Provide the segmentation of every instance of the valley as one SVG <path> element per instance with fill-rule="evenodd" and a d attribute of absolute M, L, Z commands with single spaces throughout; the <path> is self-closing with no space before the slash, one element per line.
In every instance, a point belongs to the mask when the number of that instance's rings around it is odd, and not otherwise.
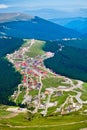
<path fill-rule="evenodd" d="M 43 50 L 44 46 L 47 42 L 31 39 L 29 40 L 25 39 L 23 45 L 17 50 L 13 52 L 15 53 L 7 54 L 7 56 L 8 60 L 13 64 L 15 69 L 22 75 L 22 80 L 11 96 L 10 101 L 11 101 L 15 102 L 17 106 L 13 107 L 9 106 L 3 108 L 6 114 L 7 115 L 0 119 L 0 128 L 3 128 L 4 123 L 6 124 L 5 129 L 5 130 L 12 129 L 31 129 L 29 130 L 38 129 L 44 129 L 44 128 L 48 130 L 49 128 L 53 130 L 57 128 L 57 130 L 62 128 L 65 130 L 68 128 L 71 130 L 75 127 L 76 129 L 87 127 L 86 124 L 86 113 L 87 109 L 86 105 L 87 101 L 86 93 L 87 91 L 86 86 L 87 88 L 87 83 L 82 82 L 82 81 L 70 79 L 55 73 L 51 70 L 46 68 L 44 65 L 44 60 L 52 58 L 55 54 L 52 52 L 48 52 Z M 16 107 L 24 104 L 26 108 L 22 108 Z M 26 123 L 21 124 L 22 120 Z M 35 53 L 35 50 L 39 50 L 37 51 Z M 30 122 L 27 120 L 31 120 Z M 59 122 L 60 120 L 60 123 L 56 123 Z M 10 114 L 13 113 L 12 115 Z M 33 126 L 31 125 L 34 124 Z"/>

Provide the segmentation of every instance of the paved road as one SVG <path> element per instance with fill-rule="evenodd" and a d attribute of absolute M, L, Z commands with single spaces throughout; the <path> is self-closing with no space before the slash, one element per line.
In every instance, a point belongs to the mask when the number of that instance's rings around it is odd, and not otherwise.
<path fill-rule="evenodd" d="M 87 104 L 87 101 L 83 101 L 80 97 L 81 97 L 82 93 L 74 90 L 72 91 L 77 93 L 77 95 L 75 97 L 77 101 L 81 104 Z"/>
<path fill-rule="evenodd" d="M 41 96 L 41 91 L 43 86 L 41 78 L 41 75 L 40 77 L 40 81 L 41 85 L 38 93 L 38 102 L 39 100 L 38 104 L 33 112 L 33 113 L 37 113 L 38 110 L 41 103 L 40 94 Z"/>
<path fill-rule="evenodd" d="M 62 88 L 59 90 L 63 91 L 67 91 L 65 92 L 71 91 L 75 89 L 80 88 L 81 90 L 83 82 L 78 80 L 78 84 L 77 85 L 73 85 L 72 87 L 64 89 Z"/>
<path fill-rule="evenodd" d="M 51 92 L 48 96 L 48 98 L 46 103 L 46 107 L 44 112 L 44 116 L 46 116 L 48 108 L 49 108 L 48 104 L 50 103 L 50 99 L 51 99 L 52 94 Z"/>

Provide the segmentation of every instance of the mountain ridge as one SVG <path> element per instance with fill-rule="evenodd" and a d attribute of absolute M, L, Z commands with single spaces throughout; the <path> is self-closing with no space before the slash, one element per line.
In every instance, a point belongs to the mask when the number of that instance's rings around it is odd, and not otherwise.
<path fill-rule="evenodd" d="M 19 13 L 12 12 L 14 13 L 0 13 L 0 23 L 14 21 L 20 21 L 18 20 L 24 21 L 29 20 L 34 18 L 34 16 L 21 13 L 17 12 Z"/>
<path fill-rule="evenodd" d="M 59 25 L 51 22 L 49 21 L 36 16 L 32 17 L 31 18 L 29 14 L 29 18 L 28 15 L 26 19 L 26 16 L 27 15 L 21 15 L 23 16 L 21 19 L 21 17 L 17 17 L 19 18 L 18 20 L 14 20 L 14 17 L 11 21 L 11 18 L 9 21 L 2 23 L 0 23 L 0 25 L 1 29 L 2 27 L 1 32 L 7 34 L 5 35 L 10 36 L 22 38 L 32 38 L 44 40 L 57 40 L 63 38 L 71 38 L 76 37 L 76 38 L 80 37 L 80 33 L 78 33 L 78 32 L 71 29 L 69 29 L 65 27 Z M 22 20 L 24 19 L 22 18 L 25 16 L 26 20 Z M 19 16 L 21 16 L 20 14 Z M 30 19 L 27 19 L 28 18 Z"/>

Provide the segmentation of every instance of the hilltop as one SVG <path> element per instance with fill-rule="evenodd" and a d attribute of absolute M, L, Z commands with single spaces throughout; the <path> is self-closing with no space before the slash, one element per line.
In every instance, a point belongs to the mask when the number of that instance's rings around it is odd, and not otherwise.
<path fill-rule="evenodd" d="M 24 21 L 29 20 L 35 17 L 25 14 L 21 13 L 0 13 L 0 23 L 8 22 L 15 21 L 21 21 L 19 20 Z"/>

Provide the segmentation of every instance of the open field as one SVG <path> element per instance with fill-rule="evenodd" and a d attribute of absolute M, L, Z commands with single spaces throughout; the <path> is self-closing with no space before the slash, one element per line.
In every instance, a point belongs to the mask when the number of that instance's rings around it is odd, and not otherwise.
<path fill-rule="evenodd" d="M 27 52 L 24 54 L 30 57 L 34 57 L 38 55 L 43 55 L 44 53 L 44 51 L 42 49 L 45 44 L 45 42 L 44 41 L 40 41 L 36 40 L 35 43 L 36 44 L 33 44 L 31 48 L 30 47 L 29 52 Z"/>
<path fill-rule="evenodd" d="M 81 99 L 85 101 L 87 100 L 87 83 L 84 83 L 83 85 L 83 89 Z"/>
<path fill-rule="evenodd" d="M 42 118 L 36 117 L 31 121 L 29 121 L 26 119 L 26 115 L 25 114 L 21 114 L 13 118 L 8 119 L 4 119 L 0 120 L 0 130 L 23 130 L 21 129 L 26 130 L 45 130 L 43 129 L 47 130 L 51 129 L 52 130 L 80 130 L 82 128 L 87 128 L 87 115 L 81 115 L 77 112 L 75 113 L 73 113 L 69 115 L 63 116 L 46 117 Z"/>

